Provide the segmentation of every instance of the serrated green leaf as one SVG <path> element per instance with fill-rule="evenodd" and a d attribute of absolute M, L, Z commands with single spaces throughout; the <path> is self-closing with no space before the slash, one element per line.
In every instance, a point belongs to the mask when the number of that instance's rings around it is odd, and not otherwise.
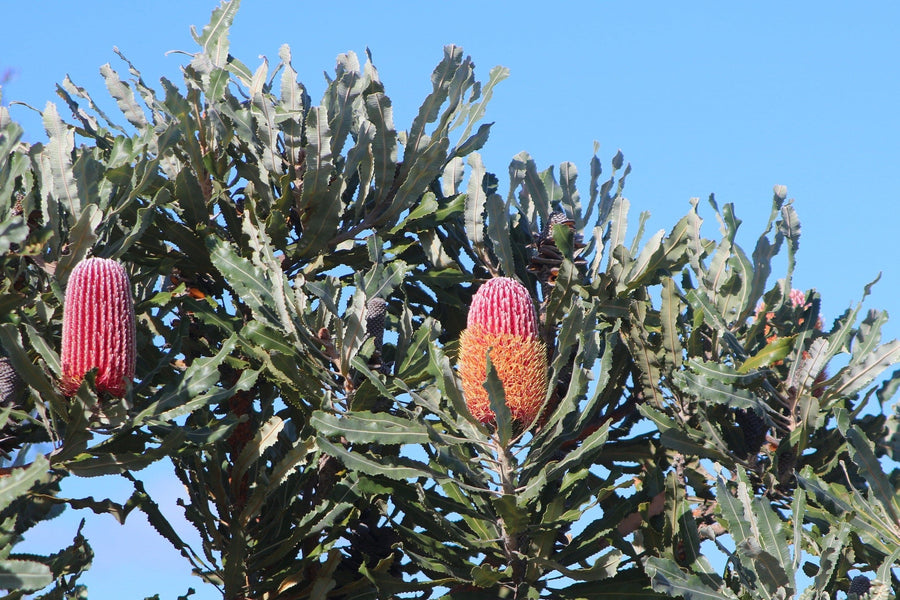
<path fill-rule="evenodd" d="M 628 274 L 624 278 L 626 286 L 634 287 L 639 283 L 644 281 L 653 276 L 664 255 L 664 251 L 662 243 L 665 235 L 665 230 L 658 230 L 646 243 L 629 268 Z"/>
<path fill-rule="evenodd" d="M 205 26 L 199 35 L 193 26 L 191 31 L 194 41 L 201 46 L 203 53 L 207 55 L 215 67 L 224 67 L 228 60 L 229 43 L 228 33 L 240 4 L 240 0 L 223 0 L 212 12 L 209 23 Z"/>
<path fill-rule="evenodd" d="M 7 323 L 0 326 L 0 344 L 6 353 L 20 377 L 38 392 L 44 400 L 49 401 L 54 408 L 62 414 L 66 414 L 65 403 L 54 385 L 47 377 L 42 370 L 29 359 L 28 354 L 24 351 L 19 334 L 14 325 Z"/>
<path fill-rule="evenodd" d="M 82 453 L 64 463 L 65 468 L 75 475 L 81 477 L 96 477 L 106 475 L 140 471 L 157 461 L 168 457 L 176 453 L 184 444 L 187 438 L 185 430 L 175 430 L 170 433 L 159 447 L 145 450 L 139 453 L 127 452 L 106 452 L 93 449 L 89 452 Z"/>
<path fill-rule="evenodd" d="M 393 182 L 396 169 L 397 153 L 397 133 L 394 127 L 391 100 L 381 91 L 375 91 L 364 96 L 364 103 L 367 117 L 375 129 L 371 146 L 374 162 L 375 204 L 380 206 L 388 196 Z"/>
<path fill-rule="evenodd" d="M 451 156 L 458 158 L 464 157 L 479 150 L 485 145 L 488 140 L 491 128 L 494 123 L 486 123 L 479 126 L 477 132 L 466 139 L 456 148 L 451 152 Z"/>
<path fill-rule="evenodd" d="M 608 271 L 612 270 L 613 262 L 615 259 L 613 251 L 617 248 L 625 243 L 625 238 L 627 230 L 627 215 L 630 207 L 630 203 L 625 197 L 617 197 L 613 200 L 608 219 L 608 225 L 604 237 L 604 245 L 608 250 Z"/>
<path fill-rule="evenodd" d="M 506 449 L 512 436 L 512 416 L 506 401 L 506 395 L 501 381 L 491 361 L 489 348 L 486 354 L 486 379 L 482 386 L 487 392 L 491 409 L 494 414 L 494 422 L 501 447 Z"/>
<path fill-rule="evenodd" d="M 436 440 L 424 425 L 412 420 L 382 412 L 376 413 L 365 411 L 359 411 L 340 416 L 317 411 L 310 418 L 310 424 L 324 435 L 331 436 L 340 435 L 352 443 L 375 443 L 391 445 L 408 444 L 427 444 Z M 441 436 L 442 444 L 454 443 L 452 438 Z"/>
<path fill-rule="evenodd" d="M 237 334 L 233 334 L 222 343 L 222 348 L 215 356 L 199 358 L 175 381 L 164 387 L 159 393 L 156 400 L 151 403 L 133 419 L 136 426 L 152 420 L 164 421 L 185 414 L 198 407 L 219 399 L 227 398 L 239 389 L 249 389 L 258 374 L 256 371 L 245 371 L 234 388 L 229 389 L 215 387 L 220 378 L 219 367 L 234 350 L 237 343 Z"/>
<path fill-rule="evenodd" d="M 639 382 L 647 399 L 654 407 L 659 408 L 663 403 L 662 391 L 659 383 L 661 379 L 660 356 L 662 352 L 656 350 L 650 342 L 648 333 L 643 327 L 646 305 L 638 301 L 633 301 L 630 307 L 631 318 L 633 325 L 627 329 L 626 341 L 633 357 L 639 376 Z"/>
<path fill-rule="evenodd" d="M 304 230 L 300 242 L 301 253 L 307 255 L 317 252 L 334 236 L 340 217 L 340 185 L 338 180 L 331 182 L 334 169 L 331 147 L 332 133 L 329 127 L 327 109 L 321 106 L 310 109 L 307 115 L 306 125 L 307 139 L 305 166 L 300 202 L 297 209 L 302 216 Z"/>
<path fill-rule="evenodd" d="M 9 249 L 11 244 L 21 245 L 28 236 L 28 227 L 21 215 L 14 215 L 11 210 L 5 219 L 0 224 L 0 250 L 5 254 Z"/>
<path fill-rule="evenodd" d="M 681 390 L 703 402 L 714 404 L 720 404 L 734 408 L 749 408 L 756 409 L 761 406 L 761 401 L 751 392 L 714 379 L 697 375 L 687 371 L 675 372 L 673 380 Z"/>
<path fill-rule="evenodd" d="M 775 513 L 768 502 L 759 497 L 755 497 L 751 500 L 755 523 L 759 536 L 759 543 L 769 556 L 773 557 L 775 566 L 768 567 L 774 575 L 771 580 L 777 583 L 777 587 L 784 587 L 793 594 L 793 586 L 790 582 L 794 579 L 791 554 L 780 518 Z"/>
<path fill-rule="evenodd" d="M 39 454 L 27 468 L 13 468 L 9 474 L 0 478 L 0 510 L 4 509 L 17 499 L 24 495 L 37 483 L 45 483 L 50 481 L 54 478 L 49 472 L 50 466 L 49 462 L 44 456 Z"/>
<path fill-rule="evenodd" d="M 868 484 L 870 489 L 870 499 L 878 502 L 890 516 L 894 524 L 898 523 L 898 515 L 900 515 L 900 504 L 895 487 L 890 481 L 864 433 L 857 426 L 850 426 L 849 428 L 841 427 L 841 432 L 850 444 L 851 457 Z"/>
<path fill-rule="evenodd" d="M 487 235 L 491 242 L 491 246 L 497 258 L 502 272 L 505 276 L 514 277 L 516 272 L 511 241 L 511 237 L 509 225 L 508 208 L 499 194 L 491 193 L 485 198 L 485 206 L 487 217 Z"/>
<path fill-rule="evenodd" d="M 308 464 L 308 457 L 316 451 L 315 438 L 310 437 L 296 442 L 292 448 L 282 457 L 267 474 L 267 484 L 256 487 L 251 496 L 242 510 L 240 519 L 242 523 L 246 524 L 258 515 L 266 499 L 279 490 L 292 474 Z"/>
<path fill-rule="evenodd" d="M 480 154 L 474 153 L 467 158 L 470 169 L 467 191 L 465 198 L 465 229 L 468 237 L 474 247 L 479 248 L 484 248 L 486 244 L 486 235 L 485 222 L 487 195 L 484 191 L 483 182 L 486 172 Z"/>
<path fill-rule="evenodd" d="M 519 162 L 519 168 L 524 165 L 524 172 L 522 182 L 523 187 L 531 204 L 530 208 L 524 207 L 530 222 L 536 223 L 539 216 L 541 223 L 548 223 L 549 215 L 552 210 L 551 203 L 551 196 L 539 174 L 534 159 L 528 154 L 523 152 L 516 156 Z M 510 168 L 514 168 L 511 163 Z"/>
<path fill-rule="evenodd" d="M 851 397 L 859 392 L 868 385 L 885 370 L 900 361 L 900 340 L 894 340 L 879 347 L 869 355 L 855 363 L 842 368 L 832 379 L 833 383 L 827 387 L 823 396 L 823 402 L 836 398 Z"/>
<path fill-rule="evenodd" d="M 585 465 L 592 465 L 594 459 L 603 449 L 608 437 L 609 425 L 608 421 L 586 437 L 576 449 L 568 453 L 562 460 L 549 462 L 527 481 L 519 491 L 519 498 L 521 503 L 528 502 L 539 494 L 549 482 L 557 481 L 568 473 L 576 472 Z"/>
<path fill-rule="evenodd" d="M 85 258 L 98 238 L 95 231 L 99 225 L 103 215 L 96 205 L 90 204 L 83 208 L 77 221 L 70 231 L 67 240 L 69 253 L 60 257 L 55 274 L 61 286 L 65 286 L 70 273 L 76 264 Z"/>
<path fill-rule="evenodd" d="M 448 99 L 451 83 L 458 72 L 463 61 L 463 49 L 454 45 L 448 45 L 444 47 L 444 55 L 441 61 L 434 69 L 431 76 L 432 90 L 426 98 L 413 121 L 407 137 L 407 149 L 410 159 L 422 151 L 428 141 L 425 132 L 425 126 L 437 120 L 441 105 Z M 438 130 L 437 135 L 441 135 L 442 131 Z M 406 154 L 403 161 L 407 160 Z M 451 112 L 454 107 L 450 106 Z"/>
<path fill-rule="evenodd" d="M 228 282 L 235 290 L 239 296 L 254 312 L 259 318 L 264 319 L 275 328 L 280 329 L 284 326 L 275 310 L 276 302 L 272 294 L 272 286 L 269 282 L 269 275 L 255 265 L 250 261 L 239 256 L 232 245 L 226 241 L 217 237 L 211 237 L 208 241 L 210 248 L 210 258 Z"/>
<path fill-rule="evenodd" d="M 718 600 L 737 597 L 724 584 L 718 577 L 714 577 L 721 585 L 717 588 L 711 588 L 697 575 L 685 573 L 672 560 L 656 557 L 650 557 L 645 561 L 644 565 L 654 590 L 658 592 L 667 594 L 671 597 L 680 597 L 686 600 Z"/>
<path fill-rule="evenodd" d="M 679 332 L 678 321 L 683 309 L 683 303 L 680 298 L 673 278 L 664 278 L 662 282 L 663 286 L 661 297 L 660 319 L 661 323 L 662 343 L 666 352 L 665 357 L 671 368 L 676 370 L 680 368 L 682 363 L 684 350 L 679 338 Z"/>
<path fill-rule="evenodd" d="M 384 457 L 379 461 L 368 458 L 359 452 L 350 451 L 343 447 L 322 438 L 317 443 L 325 453 L 339 458 L 348 468 L 366 473 L 370 475 L 381 475 L 394 480 L 403 481 L 408 479 L 429 478 L 435 478 L 436 473 L 424 464 L 418 461 L 401 457 Z"/>
<path fill-rule="evenodd" d="M 285 421 L 276 415 L 272 417 L 258 428 L 253 438 L 249 440 L 236 459 L 231 470 L 231 480 L 234 487 L 239 485 L 250 466 L 262 457 L 266 450 L 271 447 L 278 441 L 278 437 L 285 426 Z"/>
<path fill-rule="evenodd" d="M 752 530 L 750 516 L 745 513 L 745 502 L 749 503 L 746 486 L 739 486 L 737 498 L 728 489 L 725 478 L 720 474 L 716 480 L 716 496 L 718 500 L 717 511 L 725 527 L 732 537 L 736 544 L 740 543 L 754 535 Z"/>
<path fill-rule="evenodd" d="M 74 149 L 74 133 L 71 127 L 67 126 L 60 118 L 54 103 L 48 102 L 42 115 L 44 127 L 49 139 L 48 143 L 41 156 L 46 157 L 49 171 L 46 175 L 49 186 L 49 191 L 56 200 L 65 207 L 73 219 L 77 219 L 81 212 L 82 207 L 73 170 L 72 153 Z"/>
<path fill-rule="evenodd" d="M 45 564 L 32 560 L 0 559 L 0 589 L 21 591 L 26 592 L 39 590 L 53 583 L 54 578 L 49 566 Z"/>
<path fill-rule="evenodd" d="M 742 374 L 746 374 L 753 370 L 768 366 L 788 356 L 793 348 L 795 340 L 795 336 L 780 337 L 769 343 L 752 356 L 747 358 L 738 368 L 738 373 Z"/>
<path fill-rule="evenodd" d="M 822 542 L 822 549 L 819 561 L 819 569 L 814 579 L 813 585 L 817 591 L 824 592 L 830 589 L 830 583 L 841 560 L 845 553 L 845 548 L 851 530 L 845 522 L 840 522 L 829 531 Z"/>
<path fill-rule="evenodd" d="M 749 560 L 740 563 L 743 568 L 751 569 L 758 577 L 758 581 L 763 585 L 756 587 L 757 592 L 764 597 L 774 600 L 780 597 L 787 591 L 788 595 L 792 591 L 788 577 L 783 566 L 776 557 L 761 549 L 756 538 L 750 538 L 737 545 L 737 555 L 746 556 Z"/>
<path fill-rule="evenodd" d="M 269 352 L 277 352 L 289 356 L 294 356 L 296 353 L 295 347 L 286 339 L 284 334 L 277 331 L 260 321 L 249 321 L 240 331 L 240 336 Z"/>
<path fill-rule="evenodd" d="M 495 86 L 507 78 L 511 71 L 506 67 L 498 65 L 491 68 L 487 82 L 482 85 L 480 91 L 480 99 L 467 109 L 467 124 L 461 135 L 464 144 L 468 141 L 473 125 L 482 119 L 485 113 L 487 105 L 492 97 Z"/>
<path fill-rule="evenodd" d="M 148 126 L 148 122 L 143 111 L 136 101 L 132 88 L 127 84 L 121 81 L 116 71 L 107 63 L 100 68 L 100 72 L 105 81 L 108 90 L 115 100 L 119 108 L 128 121 L 135 127 L 142 131 Z"/>

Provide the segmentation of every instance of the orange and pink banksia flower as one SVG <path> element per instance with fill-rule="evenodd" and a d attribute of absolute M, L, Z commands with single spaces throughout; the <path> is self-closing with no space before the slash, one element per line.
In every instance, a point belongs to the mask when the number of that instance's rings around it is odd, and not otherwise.
<path fill-rule="evenodd" d="M 78 263 L 70 274 L 65 295 L 63 319 L 61 361 L 62 365 L 61 390 L 70 397 L 77 391 L 86 373 L 92 369 L 97 368 L 95 383 L 97 391 L 116 397 L 124 397 L 127 383 L 133 379 L 135 370 L 135 316 L 130 283 L 125 269 L 113 259 L 89 258 Z"/>
<path fill-rule="evenodd" d="M 459 368 L 466 404 L 472 415 L 481 422 L 489 423 L 495 419 L 484 384 L 487 378 L 486 357 L 489 348 L 491 362 L 502 384 L 512 418 L 527 426 L 534 422 L 544 402 L 547 391 L 547 356 L 545 346 L 538 336 L 538 321 L 532 300 L 526 288 L 514 279 L 502 277 L 489 280 L 481 286 L 474 296 L 468 313 L 467 326 L 460 339 Z"/>

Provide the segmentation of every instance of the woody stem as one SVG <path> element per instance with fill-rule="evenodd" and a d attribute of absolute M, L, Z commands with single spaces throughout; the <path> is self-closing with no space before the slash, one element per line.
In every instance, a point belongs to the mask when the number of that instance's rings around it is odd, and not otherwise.
<path fill-rule="evenodd" d="M 525 580 L 525 562 L 522 557 L 521 548 L 521 538 L 517 535 L 513 535 L 508 529 L 504 519 L 500 518 L 501 535 L 507 560 L 512 568 L 512 577 L 516 587 Z M 516 488 L 513 476 L 513 458 L 508 447 L 500 442 L 496 434 L 492 437 L 492 442 L 497 458 L 501 486 L 504 495 L 515 494 Z"/>

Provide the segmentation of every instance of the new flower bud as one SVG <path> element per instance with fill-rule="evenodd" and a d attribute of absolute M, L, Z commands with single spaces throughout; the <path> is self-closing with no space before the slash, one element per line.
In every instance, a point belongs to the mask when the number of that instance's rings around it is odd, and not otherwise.
<path fill-rule="evenodd" d="M 61 350 L 62 375 L 60 386 L 65 395 L 74 395 L 86 373 L 92 369 L 97 368 L 95 383 L 98 392 L 105 392 L 115 397 L 121 397 L 125 395 L 126 381 L 133 380 L 135 369 L 135 316 L 130 283 L 124 268 L 114 260 L 99 258 L 89 258 L 76 265 L 70 274 L 65 296 Z"/>
<path fill-rule="evenodd" d="M 547 393 L 547 363 L 546 348 L 538 336 L 538 323 L 531 297 L 525 287 L 512 278 L 494 278 L 482 285 L 473 297 L 468 316 L 467 327 L 460 338 L 459 368 L 467 407 L 475 418 L 483 422 L 490 422 L 495 418 L 487 392 L 483 385 L 487 378 L 486 355 L 490 348 L 491 363 L 503 385 L 507 403 L 513 419 L 527 425 L 532 423 L 538 415 Z"/>

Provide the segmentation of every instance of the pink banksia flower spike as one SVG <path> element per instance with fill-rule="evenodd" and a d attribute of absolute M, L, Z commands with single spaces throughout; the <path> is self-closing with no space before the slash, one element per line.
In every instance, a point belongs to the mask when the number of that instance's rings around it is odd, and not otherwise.
<path fill-rule="evenodd" d="M 474 296 L 468 313 L 467 328 L 460 338 L 459 367 L 466 404 L 472 415 L 481 422 L 491 422 L 496 417 L 491 409 L 488 394 L 483 385 L 487 378 L 486 357 L 489 348 L 491 362 L 503 385 L 507 404 L 514 419 L 528 426 L 535 420 L 544 402 L 547 391 L 547 364 L 546 347 L 538 336 L 538 320 L 531 297 L 525 287 L 513 278 L 493 278 L 481 286 Z"/>
<path fill-rule="evenodd" d="M 124 397 L 127 382 L 133 380 L 135 369 L 135 316 L 130 283 L 125 269 L 113 259 L 89 258 L 78 263 L 71 272 L 66 289 L 63 318 L 61 362 L 62 368 L 61 389 L 65 395 L 74 395 L 86 373 L 92 369 L 97 368 L 95 383 L 98 392 L 105 392 L 115 397 Z"/>

